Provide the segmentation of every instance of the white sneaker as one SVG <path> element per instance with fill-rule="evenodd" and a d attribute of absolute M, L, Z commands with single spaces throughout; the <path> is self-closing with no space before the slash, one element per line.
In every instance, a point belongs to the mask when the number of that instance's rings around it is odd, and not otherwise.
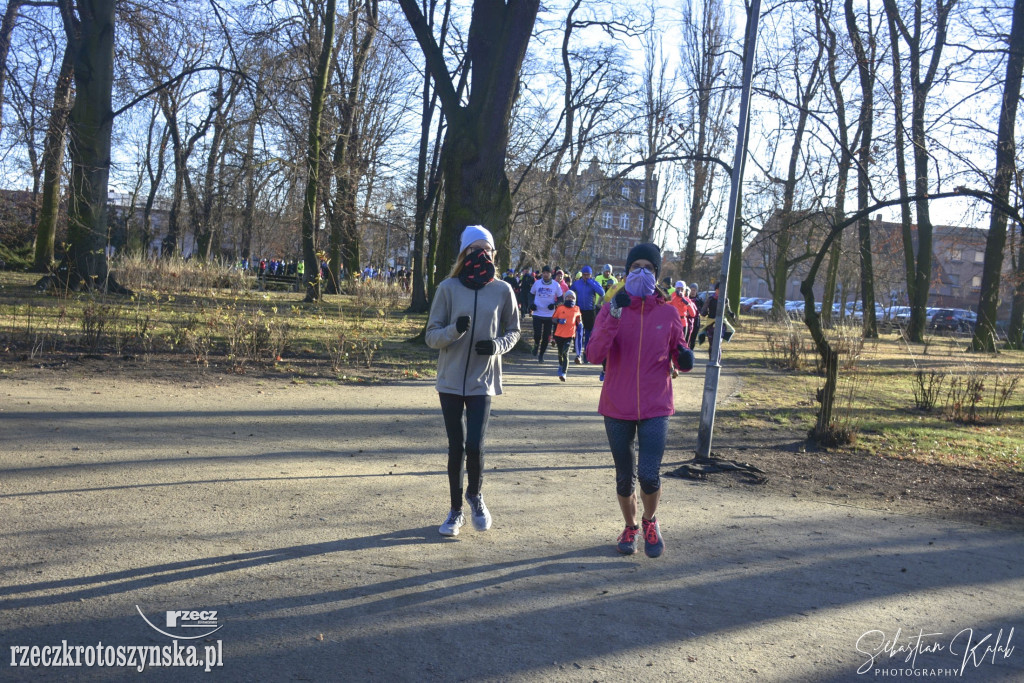
<path fill-rule="evenodd" d="M 467 494 L 466 499 L 470 506 L 472 519 L 474 527 L 477 531 L 487 531 L 491 526 L 492 522 L 492 518 L 480 494 L 472 497 Z"/>
<path fill-rule="evenodd" d="M 439 533 L 444 536 L 453 537 L 458 535 L 460 527 L 465 523 L 465 517 L 461 510 L 452 509 L 443 523 L 439 528 Z"/>

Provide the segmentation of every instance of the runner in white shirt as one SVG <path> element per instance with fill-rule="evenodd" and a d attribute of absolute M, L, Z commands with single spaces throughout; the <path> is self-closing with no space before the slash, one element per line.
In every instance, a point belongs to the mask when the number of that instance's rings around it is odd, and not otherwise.
<path fill-rule="evenodd" d="M 558 300 L 562 297 L 563 292 L 560 284 L 552 279 L 552 270 L 548 264 L 542 267 L 542 279 L 536 281 L 531 289 L 532 302 L 530 307 L 533 318 L 534 342 L 532 353 L 537 357 L 539 362 L 543 362 L 543 355 L 548 346 L 553 330 L 552 316 Z"/>

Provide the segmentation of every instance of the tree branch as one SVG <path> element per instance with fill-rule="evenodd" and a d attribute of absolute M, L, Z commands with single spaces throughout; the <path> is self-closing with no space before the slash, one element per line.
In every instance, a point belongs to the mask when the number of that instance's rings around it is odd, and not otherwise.
<path fill-rule="evenodd" d="M 206 71 L 216 71 L 222 73 L 227 73 L 236 75 L 245 76 L 245 74 L 237 70 L 214 65 L 189 69 L 175 76 L 168 80 L 149 89 L 133 99 L 129 103 L 112 113 L 112 118 L 115 118 L 140 102 L 157 93 L 173 85 L 184 78 L 195 73 Z"/>

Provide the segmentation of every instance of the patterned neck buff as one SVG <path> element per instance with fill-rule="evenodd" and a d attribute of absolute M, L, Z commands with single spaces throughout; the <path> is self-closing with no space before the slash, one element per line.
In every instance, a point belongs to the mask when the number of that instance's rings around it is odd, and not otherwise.
<path fill-rule="evenodd" d="M 461 283 L 470 289 L 479 290 L 494 279 L 495 267 L 489 253 L 482 249 L 475 249 L 465 256 L 462 268 L 458 276 Z"/>

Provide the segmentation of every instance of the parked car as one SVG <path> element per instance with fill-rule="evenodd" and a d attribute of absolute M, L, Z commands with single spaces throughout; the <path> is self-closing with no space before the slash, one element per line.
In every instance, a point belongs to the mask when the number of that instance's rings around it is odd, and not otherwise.
<path fill-rule="evenodd" d="M 751 308 L 756 305 L 761 304 L 766 302 L 770 305 L 772 299 L 768 298 L 749 297 L 745 299 L 741 299 L 740 306 L 740 313 L 747 313 L 751 312 Z"/>
<path fill-rule="evenodd" d="M 930 327 L 936 331 L 948 331 L 964 333 L 972 332 L 977 320 L 977 316 L 972 312 L 965 309 L 939 309 L 932 317 L 930 323 Z"/>
<path fill-rule="evenodd" d="M 761 302 L 750 306 L 747 312 L 753 314 L 762 315 L 766 315 L 770 313 L 772 309 L 772 299 L 766 299 Z"/>
<path fill-rule="evenodd" d="M 863 320 L 863 305 L 861 301 L 847 303 L 847 316 L 855 320 Z M 876 321 L 880 322 L 884 320 L 885 309 L 877 302 L 874 304 Z"/>
<path fill-rule="evenodd" d="M 889 311 L 889 322 L 894 325 L 901 325 L 905 326 L 909 320 L 910 312 L 911 310 L 909 306 L 894 306 Z"/>
<path fill-rule="evenodd" d="M 909 325 L 911 310 L 909 306 L 904 307 L 898 307 L 900 310 L 893 316 L 893 323 L 901 326 L 905 326 Z M 932 318 L 936 312 L 943 309 L 928 307 L 926 310 L 926 317 L 925 315 L 926 325 L 931 323 Z"/>

